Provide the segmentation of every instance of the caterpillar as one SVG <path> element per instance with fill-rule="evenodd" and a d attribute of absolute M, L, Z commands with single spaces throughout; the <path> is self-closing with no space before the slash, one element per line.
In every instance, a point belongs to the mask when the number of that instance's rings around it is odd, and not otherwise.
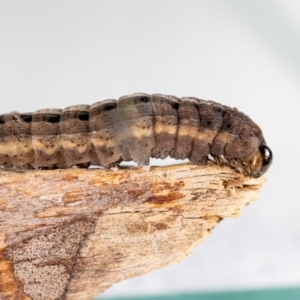
<path fill-rule="evenodd" d="M 69 168 L 73 166 L 84 167 L 96 165 L 106 168 L 117 167 L 121 161 L 133 161 L 143 168 L 149 166 L 150 157 L 163 159 L 169 156 L 176 159 L 186 159 L 195 164 L 202 165 L 212 161 L 219 165 L 227 164 L 235 170 L 256 178 L 264 174 L 272 163 L 272 151 L 266 144 L 261 129 L 246 115 L 235 108 L 231 108 L 213 101 L 207 101 L 193 97 L 178 98 L 170 95 L 136 93 L 131 95 L 123 96 L 117 100 L 111 99 L 98 102 L 91 105 L 77 105 L 68 107 L 64 109 L 44 109 L 31 113 L 20 113 L 16 112 L 0 115 L 0 164 L 3 169 L 16 168 L 31 168 L 40 169 Z"/>

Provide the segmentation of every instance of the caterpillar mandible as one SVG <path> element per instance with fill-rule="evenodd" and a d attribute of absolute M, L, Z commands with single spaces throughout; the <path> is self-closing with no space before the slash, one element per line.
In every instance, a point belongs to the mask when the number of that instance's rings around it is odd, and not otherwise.
<path fill-rule="evenodd" d="M 77 105 L 68 107 L 64 109 L 47 109 L 39 110 L 33 113 L 22 113 L 12 112 L 0 116 L 0 165 L 5 169 L 12 168 L 33 168 L 38 169 L 69 168 L 73 166 L 86 167 L 94 165 L 110 168 L 118 166 L 121 161 L 133 161 L 142 167 L 148 166 L 150 157 L 163 159 L 169 156 L 176 159 L 188 159 L 195 164 L 202 165 L 211 160 L 220 165 L 226 163 L 238 172 L 257 178 L 267 171 L 272 162 L 272 151 L 266 144 L 261 129 L 246 115 L 235 108 L 231 108 L 212 101 L 207 101 L 191 97 L 178 98 L 170 95 L 136 93 L 131 95 L 123 96 L 117 100 L 111 99 L 98 102 L 91 105 Z"/>

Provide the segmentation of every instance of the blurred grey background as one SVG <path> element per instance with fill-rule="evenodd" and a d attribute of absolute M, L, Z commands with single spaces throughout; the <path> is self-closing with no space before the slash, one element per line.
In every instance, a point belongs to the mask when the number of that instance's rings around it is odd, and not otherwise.
<path fill-rule="evenodd" d="M 296 0 L 227 0 L 179 1 L 173 0 L 45 1 L 23 1 L 0 1 L 0 92 L 1 114 L 12 110 L 33 111 L 41 108 L 62 107 L 82 103 L 89 104 L 107 98 L 115 98 L 135 92 L 161 93 L 210 99 L 238 108 L 247 114 L 260 125 L 274 154 L 274 163 L 267 175 L 267 181 L 257 201 L 246 208 L 238 219 L 229 219 L 222 221 L 209 238 L 202 244 L 182 263 L 116 284 L 101 296 L 163 293 L 181 291 L 219 290 L 300 285 L 300 234 L 299 159 L 300 149 L 299 118 L 300 74 L 300 2 Z"/>

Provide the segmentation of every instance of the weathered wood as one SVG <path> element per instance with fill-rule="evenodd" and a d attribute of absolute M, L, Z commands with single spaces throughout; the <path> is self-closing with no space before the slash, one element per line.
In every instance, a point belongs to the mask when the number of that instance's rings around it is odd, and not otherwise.
<path fill-rule="evenodd" d="M 210 232 L 223 217 L 237 217 L 241 209 L 256 198 L 263 182 L 264 178 L 254 179 L 238 174 L 226 167 L 211 166 L 201 167 L 189 164 L 164 167 L 152 167 L 150 171 L 129 168 L 117 171 L 76 169 L 41 171 L 28 171 L 21 173 L 4 171 L 0 172 L 0 299 L 8 300 L 15 299 L 91 299 L 116 282 L 183 260 Z"/>

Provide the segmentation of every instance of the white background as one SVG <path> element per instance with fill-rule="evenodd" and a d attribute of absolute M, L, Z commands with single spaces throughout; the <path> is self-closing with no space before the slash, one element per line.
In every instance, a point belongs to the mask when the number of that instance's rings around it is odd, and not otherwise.
<path fill-rule="evenodd" d="M 103 295 L 141 294 L 183 291 L 214 290 L 300 285 L 300 221 L 299 172 L 300 136 L 299 132 L 300 62 L 300 1 L 235 0 L 179 1 L 157 0 L 87 1 L 0 1 L 0 96 L 1 114 L 12 110 L 33 111 L 41 108 L 62 107 L 82 103 L 89 104 L 107 98 L 115 98 L 135 92 L 161 93 L 212 99 L 227 105 L 237 107 L 260 125 L 274 154 L 274 163 L 267 175 L 268 180 L 257 201 L 246 208 L 238 219 L 227 219 L 214 229 L 211 236 L 182 263 L 136 278 L 118 283 Z"/>

